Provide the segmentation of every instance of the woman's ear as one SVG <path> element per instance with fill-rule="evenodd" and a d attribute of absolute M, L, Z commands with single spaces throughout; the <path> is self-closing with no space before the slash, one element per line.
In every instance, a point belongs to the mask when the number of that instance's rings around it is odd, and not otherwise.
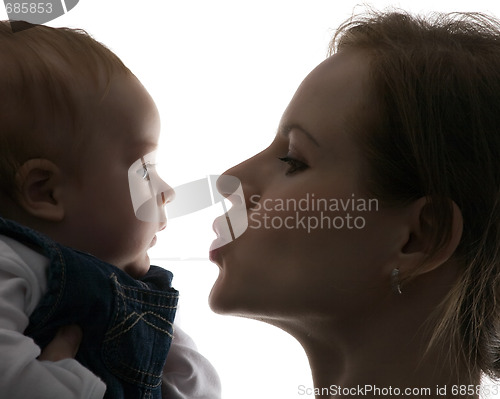
<path fill-rule="evenodd" d="M 16 174 L 17 196 L 18 201 L 21 207 L 31 215 L 44 220 L 56 222 L 62 220 L 64 216 L 64 208 L 62 198 L 62 177 L 60 169 L 52 162 L 46 159 L 32 159 L 25 162 L 18 170 Z"/>
<path fill-rule="evenodd" d="M 429 211 L 430 206 L 426 198 L 421 198 L 409 205 L 409 227 L 407 239 L 400 251 L 400 268 L 404 278 L 406 276 L 417 276 L 432 271 L 443 264 L 452 257 L 460 242 L 463 228 L 463 220 L 461 212 L 456 203 L 450 200 L 452 215 L 449 228 L 450 230 L 449 240 L 442 246 L 437 249 L 433 248 L 432 238 L 432 230 L 437 228 L 440 221 L 432 218 Z"/>

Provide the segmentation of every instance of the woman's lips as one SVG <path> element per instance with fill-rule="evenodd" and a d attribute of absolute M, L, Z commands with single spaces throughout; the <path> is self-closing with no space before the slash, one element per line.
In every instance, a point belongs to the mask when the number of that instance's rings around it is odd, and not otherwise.
<path fill-rule="evenodd" d="M 209 254 L 210 260 L 216 263 L 220 258 L 220 251 L 217 250 L 235 240 L 245 232 L 248 226 L 247 211 L 243 203 L 238 205 L 234 205 L 225 213 L 214 220 L 212 227 L 213 231 L 216 233 L 217 237 L 212 243 L 210 247 Z"/>
<path fill-rule="evenodd" d="M 231 241 L 226 238 L 224 233 L 227 229 L 228 228 L 224 226 L 226 222 L 226 218 L 223 214 L 222 216 L 216 218 L 213 223 L 212 228 L 215 233 L 216 233 L 217 237 L 212 243 L 210 247 L 210 252 L 211 252 L 219 247 L 224 245 Z"/>
<path fill-rule="evenodd" d="M 218 217 L 214 221 L 212 227 L 213 231 L 216 233 L 217 237 L 212 243 L 209 250 L 209 259 L 216 264 L 220 257 L 220 251 L 218 251 L 219 248 L 227 244 L 233 240 L 232 230 L 229 228 L 230 222 L 227 213 L 223 215 Z"/>
<path fill-rule="evenodd" d="M 209 260 L 214 263 L 219 264 L 220 264 L 220 253 L 219 249 L 222 247 L 215 242 L 218 240 L 214 240 L 214 241 L 211 246 L 209 252 Z"/>

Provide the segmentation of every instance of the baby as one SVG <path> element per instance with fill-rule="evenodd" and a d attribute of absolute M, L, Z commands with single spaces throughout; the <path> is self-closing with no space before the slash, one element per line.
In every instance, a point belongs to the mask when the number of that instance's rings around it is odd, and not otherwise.
<path fill-rule="evenodd" d="M 146 251 L 156 242 L 156 233 L 165 228 L 167 220 L 162 206 L 173 199 L 175 193 L 158 175 L 154 167 L 154 156 L 160 133 L 159 115 L 154 102 L 138 80 L 111 51 L 81 31 L 35 26 L 22 22 L 0 22 L 0 210 L 0 398 L 161 398 L 193 398 L 219 399 L 220 387 L 217 375 L 208 361 L 197 352 L 191 340 L 173 325 L 179 292 L 171 287 L 171 272 L 151 265 Z M 78 324 L 84 333 L 76 358 L 53 362 L 36 359 L 62 326 Z"/>

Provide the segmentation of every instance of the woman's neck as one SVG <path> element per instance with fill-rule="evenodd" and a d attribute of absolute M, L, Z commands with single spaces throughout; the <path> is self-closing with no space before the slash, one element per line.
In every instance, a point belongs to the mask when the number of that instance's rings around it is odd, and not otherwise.
<path fill-rule="evenodd" d="M 468 376 L 466 362 L 458 360 L 459 354 L 453 351 L 448 342 L 437 342 L 429 347 L 440 313 L 431 316 L 448 291 L 437 289 L 431 293 L 418 283 L 409 287 L 403 295 L 391 295 L 382 303 L 370 307 L 370 311 L 357 313 L 348 319 L 337 320 L 329 315 L 324 317 L 307 315 L 291 322 L 274 323 L 297 338 L 305 350 L 308 357 L 313 376 L 316 398 L 323 399 L 348 396 L 389 398 L 400 396 L 419 398 L 423 397 L 436 398 L 478 398 L 474 395 L 465 395 L 455 388 L 468 385 L 479 386 L 480 376 Z"/>
<path fill-rule="evenodd" d="M 460 367 L 452 365 L 447 354 L 447 348 L 442 345 L 433 347 L 426 351 L 427 337 L 423 334 L 417 334 L 415 329 L 399 336 L 394 332 L 383 330 L 376 331 L 367 326 L 365 330 L 368 334 L 353 334 L 349 342 L 333 344 L 310 337 L 302 342 L 308 356 L 318 399 L 348 396 L 355 397 L 392 397 L 401 396 L 418 398 L 425 397 L 464 397 L 460 395 L 453 395 L 453 385 L 479 384 L 479 380 L 473 381 L 460 375 Z M 369 333 L 374 337 L 380 337 L 375 341 L 370 339 Z"/>

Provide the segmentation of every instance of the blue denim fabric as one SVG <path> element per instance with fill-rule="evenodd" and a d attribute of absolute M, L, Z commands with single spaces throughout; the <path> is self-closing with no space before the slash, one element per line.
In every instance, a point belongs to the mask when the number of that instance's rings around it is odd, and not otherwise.
<path fill-rule="evenodd" d="M 76 358 L 79 362 L 100 377 L 107 384 L 106 399 L 146 399 L 161 398 L 161 379 L 163 367 L 171 344 L 174 320 L 179 293 L 171 287 L 172 274 L 163 268 L 152 266 L 147 274 L 140 280 L 134 279 L 121 270 L 90 255 L 63 246 L 37 232 L 11 221 L 0 218 L 0 234 L 6 235 L 40 252 L 50 259 L 48 290 L 30 317 L 30 323 L 24 334 L 32 337 L 42 349 L 53 339 L 59 327 L 71 324 L 79 324 L 83 330 L 83 339 Z"/>

